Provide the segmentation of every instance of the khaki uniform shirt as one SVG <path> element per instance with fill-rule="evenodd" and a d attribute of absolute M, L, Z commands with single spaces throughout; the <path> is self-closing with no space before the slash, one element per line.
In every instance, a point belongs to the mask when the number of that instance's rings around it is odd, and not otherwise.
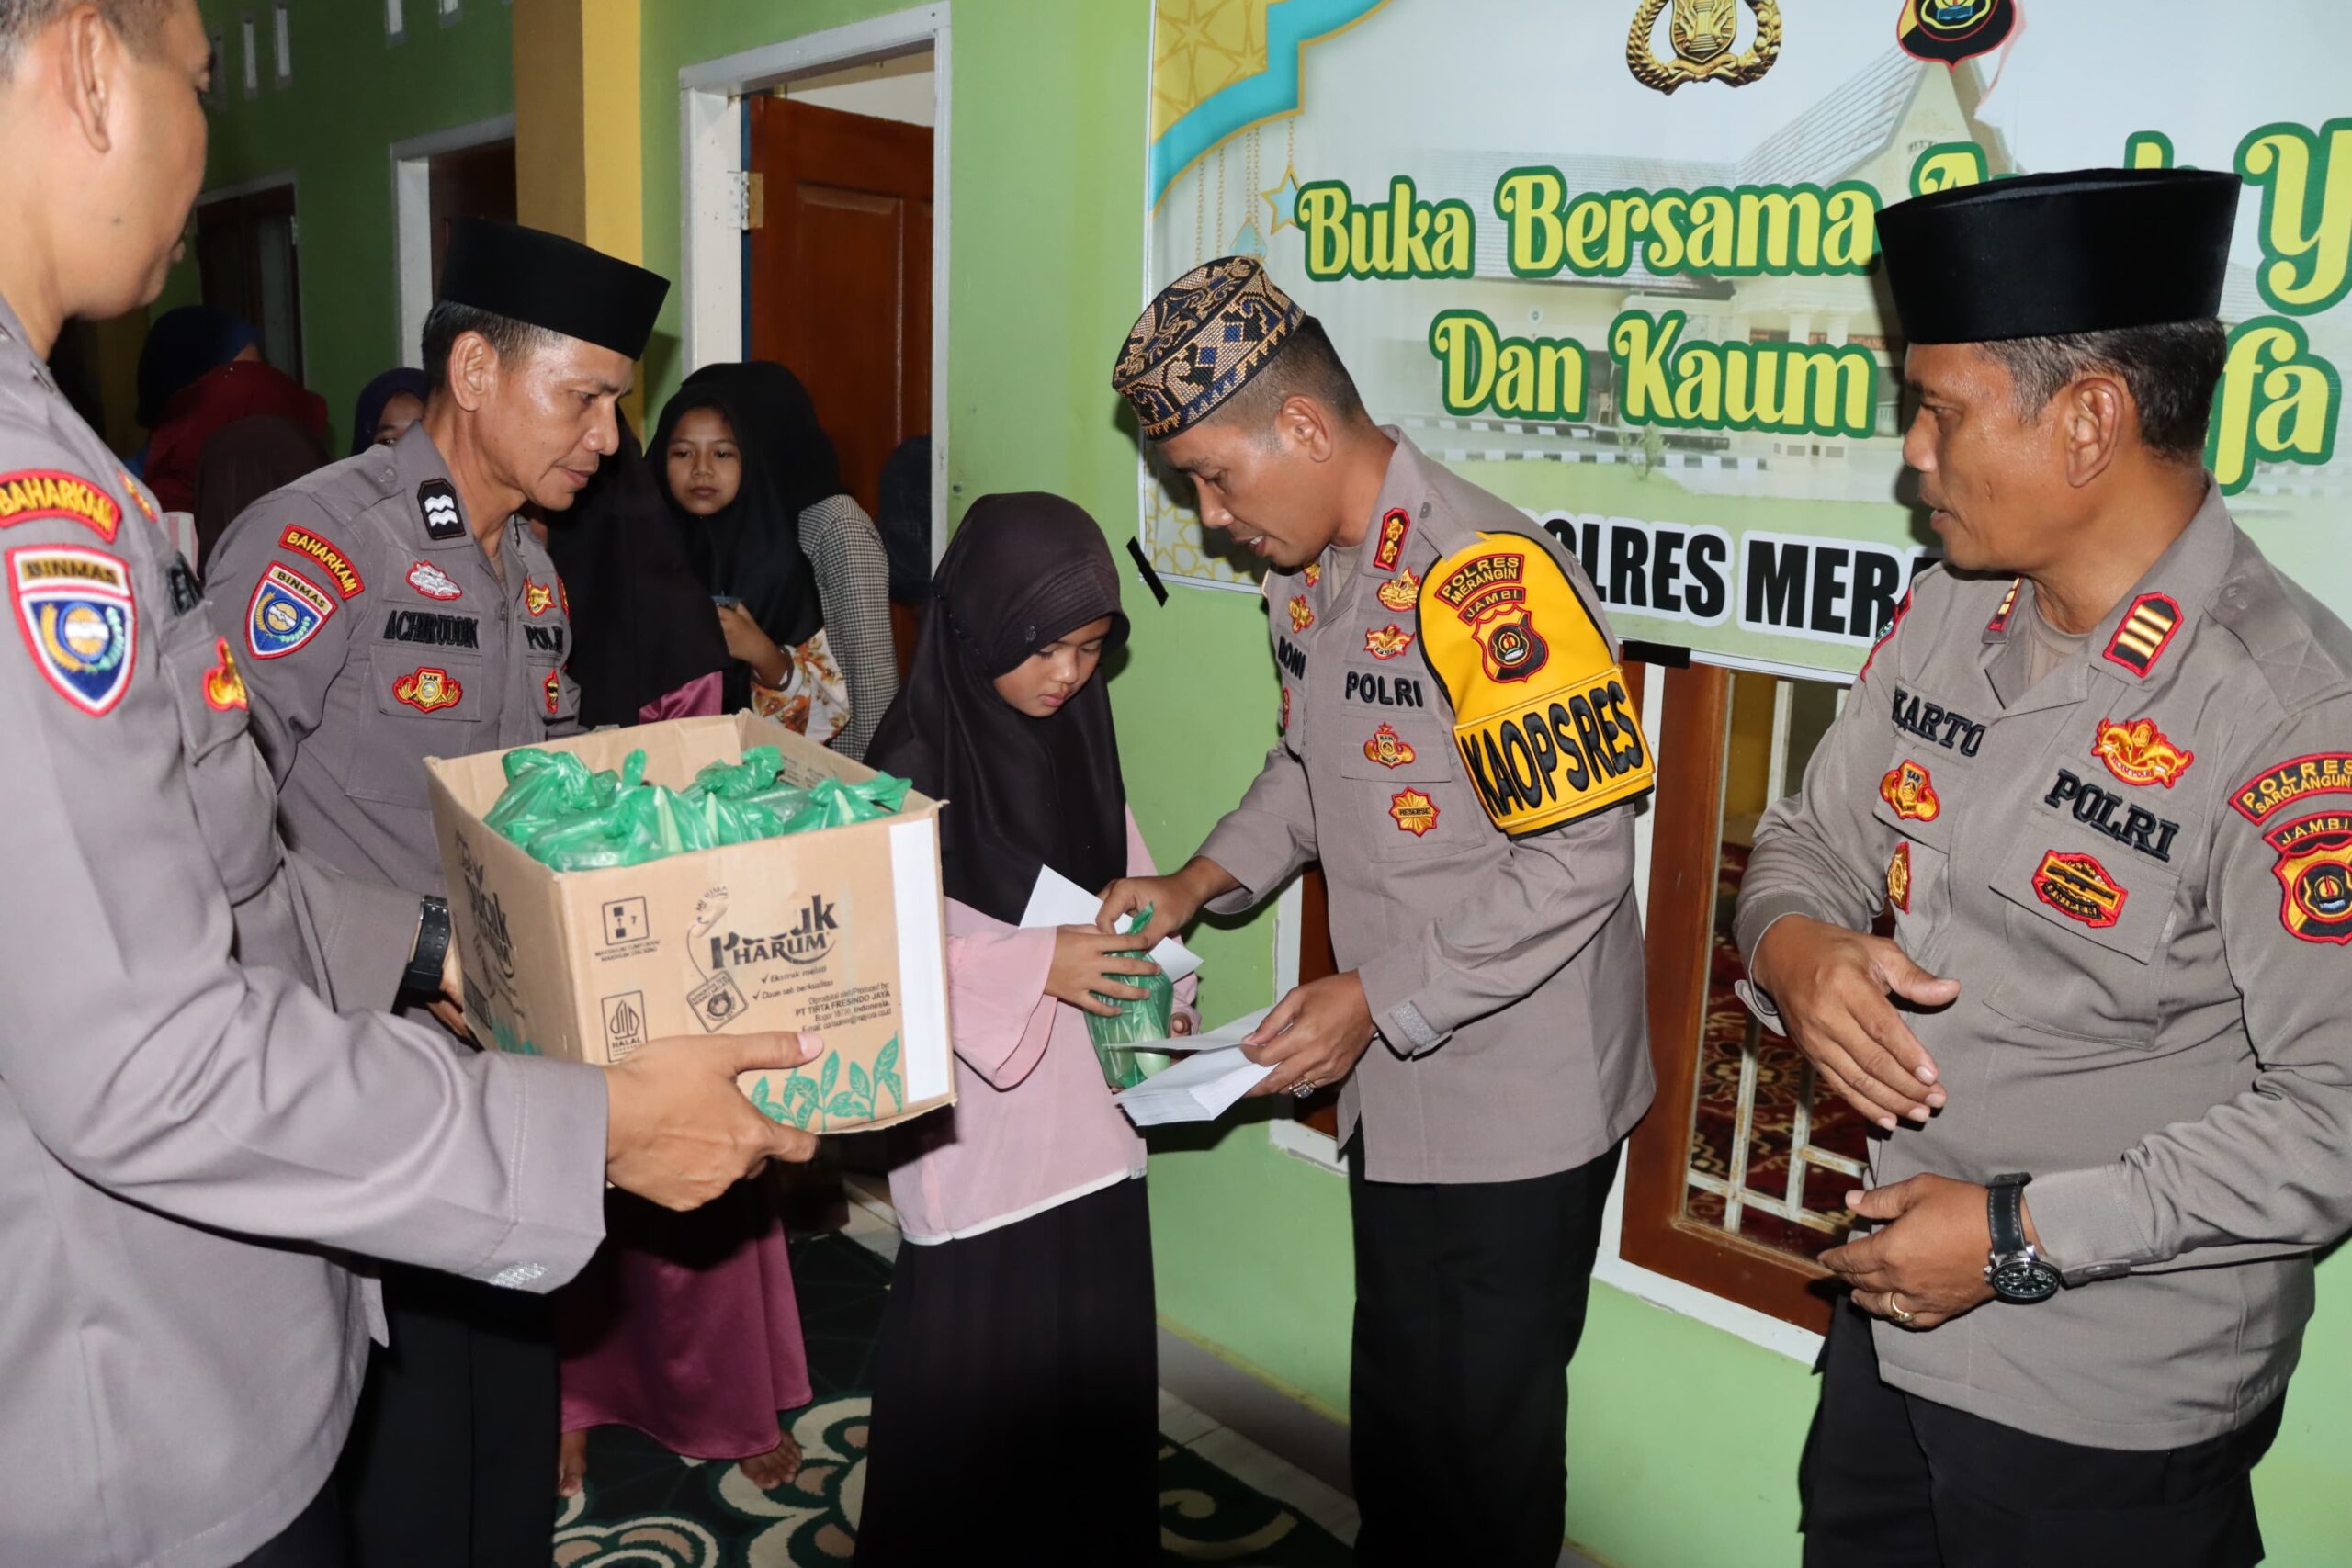
<path fill-rule="evenodd" d="M 243 648 L 214 631 L 146 496 L 69 407 L 0 305 L 0 556 L 15 631 L 0 648 L 0 726 L 12 752 L 0 779 L 0 856 L 10 895 L 0 913 L 0 1563 L 208 1568 L 239 1560 L 283 1529 L 326 1482 L 345 1438 L 366 1358 L 373 1288 L 345 1269 L 337 1248 L 547 1290 L 578 1270 L 601 1237 L 605 1100 L 600 1074 L 571 1065 L 490 1055 L 461 1061 L 432 1032 L 365 1010 L 388 1006 L 417 928 L 414 895 L 359 885 L 287 853 L 276 831 L 271 782 L 247 735 Z"/>
<path fill-rule="evenodd" d="M 508 519 L 502 542 L 503 581 L 475 539 L 441 457 L 421 423 L 399 440 L 330 466 L 260 500 L 232 524 L 217 547 L 207 587 L 217 626 L 237 649 L 252 696 L 255 732 L 281 789 L 284 827 L 293 845 L 343 869 L 426 893 L 444 888 L 423 761 L 535 743 L 577 730 L 578 688 L 562 671 L 570 642 L 567 599 L 544 548 L 519 518 Z"/>
<path fill-rule="evenodd" d="M 1633 811 L 1616 807 L 1538 835 L 1511 840 L 1491 825 L 1453 742 L 1453 705 L 1421 656 L 1415 592 L 1433 563 L 1490 534 L 1525 537 L 1559 562 L 1589 607 L 1599 602 L 1579 565 L 1515 508 L 1437 467 L 1400 436 L 1365 541 L 1353 550 L 1335 547 L 1301 573 L 1267 579 L 1272 637 L 1283 682 L 1283 733 L 1239 806 L 1218 824 L 1200 850 L 1243 885 L 1210 908 L 1228 913 L 1257 904 L 1307 862 L 1319 860 L 1329 886 L 1331 937 L 1339 967 L 1358 972 L 1380 1034 L 1341 1089 L 1342 1142 L 1361 1125 L 1369 1178 L 1397 1182 L 1495 1182 L 1557 1173 L 1607 1153 L 1636 1122 L 1652 1100 L 1639 919 L 1632 887 Z M 1400 510 L 1408 521 L 1402 543 L 1385 548 L 1380 519 Z"/>
<path fill-rule="evenodd" d="M 1904 1126 L 1877 1145 L 1872 1179 L 1887 1183 L 1924 1171 L 1977 1182 L 2018 1170 L 2045 1254 L 2071 1286 L 2039 1305 L 1991 1303 L 1925 1334 L 1877 1326 L 1881 1372 L 1895 1387 L 2002 1423 L 2071 1443 L 2143 1451 L 2191 1444 L 2241 1427 L 2283 1393 L 2313 1300 L 2312 1252 L 2352 1226 L 2352 1026 L 2342 999 L 2352 978 L 2352 632 L 2267 563 L 2211 491 L 2186 531 L 2071 659 L 2029 688 L 2023 621 L 2033 589 L 1925 571 L 1811 764 L 1801 793 L 1775 806 L 1759 827 L 1736 918 L 1743 954 L 1778 917 L 1797 912 L 1860 931 L 1891 906 L 1897 942 L 1920 965 L 1962 986 L 1952 1007 L 1909 1017 L 1951 1096 L 1928 1127 Z"/>

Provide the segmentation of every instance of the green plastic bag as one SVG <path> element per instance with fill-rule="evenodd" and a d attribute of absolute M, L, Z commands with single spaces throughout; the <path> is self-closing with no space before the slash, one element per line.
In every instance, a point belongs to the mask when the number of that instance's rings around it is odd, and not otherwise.
<path fill-rule="evenodd" d="M 689 794 L 697 791 L 732 800 L 748 800 L 775 786 L 782 764 L 781 749 L 772 746 L 751 748 L 738 764 L 714 763 L 705 766 L 697 774 Z"/>
<path fill-rule="evenodd" d="M 1173 1012 L 1173 986 L 1164 972 L 1157 969 L 1146 976 L 1121 976 L 1118 980 L 1141 987 L 1148 994 L 1141 998 L 1115 998 L 1096 993 L 1098 1000 L 1115 1003 L 1119 1010 L 1115 1016 L 1086 1015 L 1088 1030 L 1107 1084 L 1114 1090 L 1134 1087 L 1170 1066 L 1173 1058 L 1165 1051 L 1135 1049 L 1136 1042 L 1158 1043 L 1169 1039 Z M 1148 924 L 1154 911 L 1148 905 L 1130 918 L 1123 931 L 1131 933 Z M 1147 954 L 1140 950 L 1112 954 L 1120 957 L 1143 957 Z"/>
<path fill-rule="evenodd" d="M 783 832 L 793 833 L 848 825 L 894 814 L 902 805 L 910 782 L 885 774 L 861 784 L 847 784 L 836 779 L 823 779 L 808 790 L 804 806 L 786 820 Z"/>
<path fill-rule="evenodd" d="M 639 865 L 671 854 L 715 847 L 718 840 L 706 814 L 678 793 L 660 785 L 641 785 L 623 791 L 611 806 L 576 817 L 542 830 L 523 847 L 534 858 L 560 872 Z"/>
<path fill-rule="evenodd" d="M 619 776 L 608 771 L 592 774 L 577 754 L 528 749 L 507 752 L 503 764 L 509 784 L 483 819 L 488 827 L 516 844 L 525 844 L 540 830 L 571 816 L 608 807 L 622 787 Z M 641 773 L 644 753 L 637 752 L 632 759 Z"/>

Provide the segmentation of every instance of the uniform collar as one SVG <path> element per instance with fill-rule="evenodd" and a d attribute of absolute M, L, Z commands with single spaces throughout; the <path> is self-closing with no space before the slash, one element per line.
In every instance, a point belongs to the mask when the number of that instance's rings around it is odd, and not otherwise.
<path fill-rule="evenodd" d="M 480 551 L 461 497 L 445 460 L 420 420 L 388 448 L 396 492 L 403 497 L 409 542 L 424 551 Z M 433 537 L 431 513 L 438 516 L 445 504 L 459 523 L 457 532 Z"/>
<path fill-rule="evenodd" d="M 2085 654 L 2101 673 L 2138 687 L 2166 670 L 2177 649 L 2190 639 L 2205 605 L 2225 576 L 2233 552 L 2235 528 L 2217 487 L 2209 473 L 2202 502 L 2185 530 L 2094 630 Z"/>
<path fill-rule="evenodd" d="M 56 391 L 45 359 L 32 350 L 20 318 L 5 298 L 0 298 L 0 337 L 17 354 L 22 355 L 28 374 L 44 392 L 54 395 Z"/>

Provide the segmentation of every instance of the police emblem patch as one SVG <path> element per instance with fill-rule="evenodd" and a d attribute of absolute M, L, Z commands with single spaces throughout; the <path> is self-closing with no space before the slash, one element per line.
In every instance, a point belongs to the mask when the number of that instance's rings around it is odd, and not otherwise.
<path fill-rule="evenodd" d="M 1940 813 L 1940 804 L 1928 770 L 1914 761 L 1905 760 L 1883 777 L 1880 795 L 1901 820 L 1933 821 Z"/>
<path fill-rule="evenodd" d="M 0 475 L 0 528 L 39 520 L 72 521 L 87 525 L 110 543 L 119 530 L 121 510 L 114 499 L 89 480 L 73 473 L 55 470 L 20 470 Z"/>
<path fill-rule="evenodd" d="M 2149 592 L 2137 598 L 2122 619 L 2105 651 L 2106 659 L 2143 678 L 2150 672 L 2177 631 L 2181 615 L 2178 604 L 2167 595 Z"/>
<path fill-rule="evenodd" d="M 2067 918 L 2094 928 L 2105 929 L 2114 927 L 2128 898 L 2128 891 L 2116 883 L 2098 859 L 2089 854 L 2048 851 L 2031 880 L 2034 890 L 2040 900 Z"/>
<path fill-rule="evenodd" d="M 1637 797 L 1652 788 L 1653 764 L 1608 637 L 1565 568 L 1551 553 L 1515 535 L 1497 535 L 1455 552 L 1429 570 L 1421 589 L 1419 611 L 1425 658 L 1453 703 L 1453 739 L 1489 821 L 1512 838 L 1544 831 Z"/>
<path fill-rule="evenodd" d="M 428 538 L 436 542 L 459 537 L 466 530 L 454 486 L 441 479 L 430 479 L 421 483 L 416 493 L 416 500 Z"/>
<path fill-rule="evenodd" d="M 1380 522 L 1374 560 L 1374 567 L 1381 571 L 1394 571 L 1401 560 L 1402 553 L 1410 529 L 1410 516 L 1404 509 L 1390 510 Z"/>
<path fill-rule="evenodd" d="M 2311 795 L 2327 793 L 2352 794 L 2352 753 L 2315 753 L 2290 760 L 2256 775 L 2233 794 L 2233 807 L 2249 821 L 2258 825 L 2293 803 Z"/>
<path fill-rule="evenodd" d="M 462 588 L 445 572 L 426 562 L 414 562 L 406 580 L 416 592 L 429 598 L 443 602 L 453 601 L 462 596 Z"/>
<path fill-rule="evenodd" d="M 340 597 L 347 601 L 364 591 L 364 580 L 345 553 L 325 538 L 300 526 L 290 525 L 284 530 L 279 542 L 281 547 L 308 556 L 318 561 L 334 581 Z"/>
<path fill-rule="evenodd" d="M 1398 614 L 1413 610 L 1418 603 L 1420 581 L 1419 575 L 1409 571 L 1404 571 L 1379 584 L 1374 596 L 1383 606 Z"/>
<path fill-rule="evenodd" d="M 544 706 L 546 714 L 551 717 L 558 715 L 560 704 L 560 676 L 558 671 L 550 671 L 547 676 L 544 684 Z"/>
<path fill-rule="evenodd" d="M 74 547 L 27 547 L 8 552 L 8 571 L 18 625 L 42 677 L 74 706 L 95 717 L 110 712 L 127 692 L 135 665 L 136 634 L 135 601 L 127 567 L 121 559 L 99 550 Z"/>
<path fill-rule="evenodd" d="M 526 578 L 524 592 L 525 607 L 526 615 L 534 618 L 540 616 L 555 604 L 554 589 Z"/>
<path fill-rule="evenodd" d="M 456 705 L 463 695 L 463 685 L 441 668 L 423 667 L 395 681 L 392 691 L 395 700 L 426 714 Z"/>
<path fill-rule="evenodd" d="M 248 695 L 227 637 L 216 637 L 217 663 L 207 671 L 203 678 L 202 693 L 208 705 L 217 711 L 243 710 L 249 707 Z"/>
<path fill-rule="evenodd" d="M 1394 795 L 1388 812 L 1401 831 L 1409 832 L 1418 839 L 1431 831 L 1437 824 L 1439 808 L 1430 796 L 1417 789 L 1408 787 Z"/>
<path fill-rule="evenodd" d="M 2273 829 L 2263 837 L 2278 856 L 2274 871 L 2283 887 L 2281 923 L 2298 941 L 2352 946 L 2352 811 L 2316 814 Z"/>
<path fill-rule="evenodd" d="M 1389 724 L 1383 722 L 1376 729 L 1372 739 L 1365 742 L 1363 749 L 1366 759 L 1390 769 L 1411 763 L 1416 760 L 1417 753 L 1410 744 L 1403 740 Z"/>
<path fill-rule="evenodd" d="M 2009 38 L 2018 16 L 2014 0 L 1904 0 L 1897 22 L 1898 47 L 1913 57 L 1955 69 L 1962 61 L 1996 50 Z"/>
<path fill-rule="evenodd" d="M 2159 784 L 2169 790 L 2194 761 L 2194 752 L 2178 749 L 2158 729 L 2153 719 L 2143 717 L 2129 724 L 2104 718 L 2096 731 L 2092 751 L 2117 779 L 2138 787 Z"/>
<path fill-rule="evenodd" d="M 1909 842 L 1905 840 L 1898 844 L 1888 864 L 1885 880 L 1889 907 L 1898 912 L 1908 913 L 1912 876 L 1912 871 Z"/>
<path fill-rule="evenodd" d="M 1404 632 L 1399 626 L 1393 623 L 1385 628 L 1366 630 L 1365 650 L 1376 659 L 1386 660 L 1397 657 L 1408 649 L 1415 638 L 1415 634 Z"/>
<path fill-rule="evenodd" d="M 274 560 L 266 565 L 248 604 L 248 647 L 256 658 L 266 660 L 286 657 L 311 640 L 339 607 L 336 600 L 294 570 Z"/>
<path fill-rule="evenodd" d="M 1288 615 L 1293 634 L 1302 633 L 1313 626 L 1315 618 L 1313 611 L 1304 595 L 1292 597 L 1288 604 Z"/>

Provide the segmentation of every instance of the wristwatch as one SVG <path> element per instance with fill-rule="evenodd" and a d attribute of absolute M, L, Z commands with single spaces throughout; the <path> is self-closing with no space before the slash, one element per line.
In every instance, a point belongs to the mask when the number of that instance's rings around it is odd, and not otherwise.
<path fill-rule="evenodd" d="M 436 999 L 440 998 L 444 965 L 451 937 L 451 921 L 447 899 L 438 896 L 420 898 L 420 921 L 412 958 L 402 976 L 402 989 Z"/>
<path fill-rule="evenodd" d="M 1988 1185 L 1988 1213 L 1991 1249 L 1984 1273 L 1996 1296 L 2006 1302 L 2028 1304 L 2046 1300 L 2062 1287 L 2060 1272 L 2041 1258 L 2037 1248 L 2027 1240 L 2023 1222 L 2022 1190 L 2032 1179 L 2029 1174 L 2012 1173 L 1995 1177 Z"/>

